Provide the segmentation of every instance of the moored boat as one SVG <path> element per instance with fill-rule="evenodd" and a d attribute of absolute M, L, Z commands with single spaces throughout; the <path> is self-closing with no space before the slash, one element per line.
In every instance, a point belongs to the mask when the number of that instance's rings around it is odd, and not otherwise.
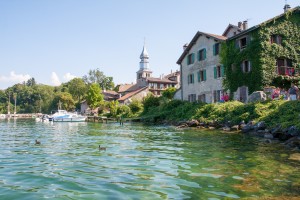
<path fill-rule="evenodd" d="M 58 112 L 57 112 L 51 116 L 49 117 L 49 121 L 58 122 L 84 122 L 86 120 L 86 116 L 83 116 L 76 113 L 67 112 L 66 110 L 58 110 Z"/>

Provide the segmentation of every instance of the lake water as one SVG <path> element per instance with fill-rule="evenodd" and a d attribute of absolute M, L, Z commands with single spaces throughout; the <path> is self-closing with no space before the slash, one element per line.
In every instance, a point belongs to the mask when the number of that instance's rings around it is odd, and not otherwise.
<path fill-rule="evenodd" d="M 121 126 L 116 123 L 112 124 L 90 123 L 47 123 L 37 122 L 33 119 L 0 120 L 0 199 L 109 199 L 207 199 L 211 200 L 224 199 L 239 199 L 250 198 L 257 199 L 264 196 L 270 196 L 279 197 L 291 195 L 300 199 L 300 162 L 289 160 L 289 152 L 282 145 L 266 144 L 260 139 L 238 134 L 221 133 L 216 131 L 186 130 L 177 130 L 173 127 L 149 126 L 144 126 L 140 124 L 125 124 Z M 106 151 L 99 151 L 98 145 L 106 147 Z M 40 141 L 41 145 L 35 145 L 35 139 Z"/>

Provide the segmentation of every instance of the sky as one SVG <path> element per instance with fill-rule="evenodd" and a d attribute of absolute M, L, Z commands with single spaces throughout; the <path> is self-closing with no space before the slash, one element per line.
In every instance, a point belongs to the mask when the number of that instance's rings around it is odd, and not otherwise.
<path fill-rule="evenodd" d="M 81 77 L 87 74 L 89 70 L 98 68 L 107 76 L 112 76 L 116 84 L 135 82 L 140 60 L 139 57 L 145 42 L 149 57 L 150 67 L 153 72 L 153 76 L 158 77 L 162 74 L 167 74 L 180 68 L 176 63 L 183 51 L 183 45 L 189 42 L 198 31 L 222 35 L 229 23 L 236 25 L 240 21 L 248 20 L 249 27 L 254 26 L 273 17 L 283 13 L 284 0 L 211 0 L 207 1 L 201 0 L 92 0 L 0 0 L 0 89 L 5 89 L 13 85 L 27 80 L 32 77 L 39 83 L 50 85 L 58 85 L 75 77 Z M 300 5 L 300 0 L 287 0 L 288 4 L 293 8 Z"/>

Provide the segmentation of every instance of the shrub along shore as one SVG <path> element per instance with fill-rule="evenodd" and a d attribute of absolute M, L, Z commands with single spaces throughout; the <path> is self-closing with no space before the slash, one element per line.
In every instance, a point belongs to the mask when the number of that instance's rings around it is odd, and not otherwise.
<path fill-rule="evenodd" d="M 169 101 L 162 98 L 149 97 L 144 103 L 144 111 L 141 116 L 143 122 L 148 123 L 154 123 L 175 125 L 178 128 L 185 128 L 189 127 L 213 129 L 219 129 L 225 131 L 239 131 L 246 134 L 249 134 L 265 138 L 266 142 L 271 142 L 275 140 L 283 141 L 288 147 L 300 149 L 300 101 L 290 101 L 278 100 L 244 104 L 238 101 L 232 101 L 224 103 L 207 104 L 201 103 L 193 103 L 177 100 L 173 100 Z"/>

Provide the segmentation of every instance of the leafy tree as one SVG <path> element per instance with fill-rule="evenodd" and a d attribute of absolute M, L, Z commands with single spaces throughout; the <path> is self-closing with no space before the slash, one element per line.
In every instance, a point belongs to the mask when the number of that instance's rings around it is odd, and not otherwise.
<path fill-rule="evenodd" d="M 160 104 L 160 99 L 159 97 L 155 97 L 152 93 L 149 93 L 146 97 L 143 102 L 144 108 L 144 112 L 146 112 L 152 107 L 158 107 Z"/>
<path fill-rule="evenodd" d="M 68 87 L 69 91 L 72 95 L 73 97 L 78 99 L 78 102 L 80 102 L 82 97 L 85 94 L 87 87 L 85 83 L 82 78 L 76 78 L 72 79 L 72 80 L 68 82 Z"/>
<path fill-rule="evenodd" d="M 174 87 L 170 87 L 168 88 L 162 92 L 162 96 L 168 99 L 173 99 L 174 96 L 176 92 L 176 88 Z"/>
<path fill-rule="evenodd" d="M 129 106 L 125 105 L 120 105 L 117 109 L 117 116 L 128 117 L 132 116 L 131 115 L 131 110 Z"/>
<path fill-rule="evenodd" d="M 66 92 L 59 92 L 61 93 L 57 93 L 53 101 L 52 106 L 52 107 L 54 111 L 56 108 L 62 109 L 66 109 L 64 110 L 70 111 L 74 110 L 75 106 L 75 103 L 73 99 L 71 94 Z"/>
<path fill-rule="evenodd" d="M 105 77 L 105 78 L 102 83 L 102 85 L 100 82 L 100 87 L 107 90 L 113 90 L 114 88 L 114 86 L 113 77 Z"/>
<path fill-rule="evenodd" d="M 143 110 L 143 106 L 142 102 L 136 99 L 133 99 L 131 103 L 130 105 L 129 103 L 129 106 L 131 110 L 132 113 L 134 114 L 141 113 Z"/>
<path fill-rule="evenodd" d="M 28 79 L 26 83 L 26 86 L 32 86 L 36 85 L 36 82 L 34 78 L 33 77 L 29 79 Z"/>
<path fill-rule="evenodd" d="M 110 113 L 112 117 L 116 117 L 118 113 L 117 114 L 118 110 L 118 107 L 119 103 L 116 99 L 116 101 L 113 101 L 109 102 Z"/>
<path fill-rule="evenodd" d="M 114 88 L 113 77 L 106 77 L 102 71 L 101 72 L 98 68 L 94 70 L 89 70 L 88 75 L 84 75 L 83 78 L 84 82 L 87 84 L 98 83 L 100 87 L 104 90 L 104 89 L 108 90 L 112 90 Z"/>
<path fill-rule="evenodd" d="M 97 83 L 94 83 L 90 85 L 87 95 L 87 102 L 89 106 L 93 109 L 98 108 L 96 107 L 100 106 L 103 101 L 103 95 L 101 89 Z"/>

